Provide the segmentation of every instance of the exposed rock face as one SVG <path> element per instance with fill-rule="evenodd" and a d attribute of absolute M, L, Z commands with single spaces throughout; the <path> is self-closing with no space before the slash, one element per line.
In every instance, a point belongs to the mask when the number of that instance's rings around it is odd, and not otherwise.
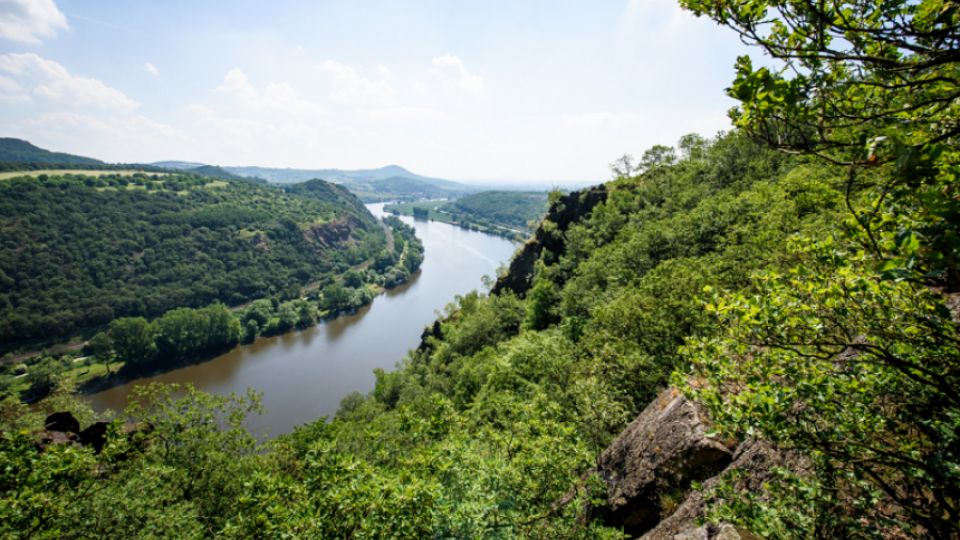
<path fill-rule="evenodd" d="M 714 526 L 712 525 L 707 525 L 666 537 L 672 540 L 761 540 L 759 537 L 727 523 Z M 647 534 L 641 539 L 648 539 Z"/>
<path fill-rule="evenodd" d="M 707 509 L 707 501 L 703 494 L 715 486 L 734 470 L 739 470 L 743 473 L 739 477 L 739 489 L 746 491 L 760 492 L 764 483 L 772 479 L 774 467 L 783 466 L 789 459 L 768 445 L 757 441 L 746 441 L 738 447 L 731 464 L 718 475 L 704 482 L 702 490 L 692 490 L 686 498 L 675 511 L 642 536 L 642 540 L 712 539 L 753 539 L 754 535 L 728 524 L 717 526 L 705 525 L 701 526 L 697 523 L 705 516 Z"/>
<path fill-rule="evenodd" d="M 732 450 L 718 441 L 706 436 L 706 425 L 697 407 L 675 390 L 667 390 L 651 403 L 600 456 L 596 471 L 606 484 L 608 500 L 606 507 L 594 509 L 591 513 L 598 516 L 611 525 L 623 527 L 626 533 L 639 535 L 657 525 L 664 517 L 664 507 L 668 506 L 666 499 L 678 496 L 688 490 L 692 482 L 703 481 L 721 472 L 732 460 Z"/>
<path fill-rule="evenodd" d="M 960 323 L 960 292 L 945 294 L 945 302 L 946 306 L 950 312 L 954 322 Z"/>
<path fill-rule="evenodd" d="M 353 215 L 346 215 L 348 216 L 330 222 L 317 225 L 310 225 L 304 231 L 304 235 L 308 240 L 329 248 L 341 247 L 352 240 L 352 234 L 355 229 L 366 229 L 366 225 Z"/>
<path fill-rule="evenodd" d="M 728 478 L 734 478 L 740 491 L 763 492 L 764 484 L 774 479 L 774 469 L 780 467 L 800 472 L 806 469 L 806 462 L 801 456 L 784 453 L 763 442 L 749 440 L 732 447 L 706 435 L 708 422 L 698 406 L 687 399 L 676 389 L 668 389 L 662 393 L 640 414 L 600 456 L 597 467 L 587 473 L 598 475 L 606 485 L 607 499 L 605 506 L 588 508 L 588 516 L 624 530 L 629 535 L 646 540 L 754 540 L 758 537 L 729 523 L 703 524 L 709 502 L 704 494 Z M 693 481 L 702 484 L 701 490 L 692 489 Z M 564 504 L 572 497 L 568 497 L 557 504 Z"/>
<path fill-rule="evenodd" d="M 81 431 L 79 421 L 68 411 L 54 413 L 48 416 L 45 422 L 45 429 L 37 434 L 37 444 L 42 450 L 53 444 L 71 444 L 92 447 L 98 454 L 106 443 L 110 422 L 96 422 Z M 148 423 L 142 422 L 135 423 L 129 422 L 121 426 L 121 433 L 135 442 L 142 442 L 142 439 L 133 439 L 136 434 L 150 434 L 153 430 L 153 426 Z"/>
<path fill-rule="evenodd" d="M 599 204 L 606 201 L 607 197 L 606 185 L 599 185 L 586 190 L 572 192 L 562 197 L 550 207 L 544 219 L 554 224 L 557 228 L 550 233 L 542 226 L 537 229 L 533 239 L 527 242 L 511 262 L 508 272 L 498 280 L 492 290 L 493 295 L 505 290 L 510 290 L 522 298 L 532 285 L 534 265 L 545 250 L 558 256 L 565 252 L 564 235 L 570 225 L 586 216 Z"/>

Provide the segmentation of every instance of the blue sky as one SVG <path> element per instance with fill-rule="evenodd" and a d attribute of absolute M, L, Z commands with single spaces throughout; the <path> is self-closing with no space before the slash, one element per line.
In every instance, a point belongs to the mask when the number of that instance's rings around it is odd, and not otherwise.
<path fill-rule="evenodd" d="M 272 1 L 0 0 L 0 136 L 21 137 L 47 148 L 127 163 L 177 159 L 225 165 L 364 168 L 396 163 L 425 175 L 464 180 L 599 181 L 609 178 L 608 164 L 625 152 L 637 155 L 654 144 L 673 144 L 685 132 L 710 135 L 729 126 L 725 113 L 734 103 L 722 93 L 732 78 L 735 57 L 747 51 L 732 33 L 681 11 L 673 0 L 567 1 Z"/>

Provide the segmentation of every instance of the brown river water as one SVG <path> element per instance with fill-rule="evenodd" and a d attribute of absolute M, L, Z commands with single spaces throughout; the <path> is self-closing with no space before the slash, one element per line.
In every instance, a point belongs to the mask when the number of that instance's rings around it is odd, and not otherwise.
<path fill-rule="evenodd" d="M 424 245 L 425 258 L 420 271 L 405 284 L 386 292 L 355 314 L 340 317 L 307 329 L 269 338 L 260 338 L 251 344 L 240 346 L 209 361 L 123 384 L 88 396 L 95 410 L 123 410 L 132 388 L 148 382 L 191 383 L 200 389 L 214 394 L 243 393 L 250 387 L 262 394 L 265 413 L 248 418 L 247 426 L 256 437 L 263 439 L 289 432 L 296 426 L 324 416 L 333 416 L 343 396 L 355 391 L 366 393 L 374 387 L 374 368 L 393 369 L 409 350 L 417 346 L 423 329 L 437 318 L 439 312 L 458 295 L 480 288 L 482 275 L 494 276 L 498 266 L 509 261 L 516 246 L 505 239 L 444 224 L 401 218 L 413 226 Z M 375 216 L 383 216 L 383 204 L 372 204 L 367 206 Z"/>

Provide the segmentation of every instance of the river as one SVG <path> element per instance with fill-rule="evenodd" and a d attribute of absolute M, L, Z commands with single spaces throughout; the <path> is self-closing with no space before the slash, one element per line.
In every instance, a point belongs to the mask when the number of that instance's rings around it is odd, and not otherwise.
<path fill-rule="evenodd" d="M 515 248 L 511 242 L 495 236 L 466 230 L 448 224 L 403 218 L 405 222 L 414 226 L 424 245 L 425 258 L 420 271 L 407 283 L 388 291 L 354 314 L 340 317 L 304 330 L 273 337 L 257 339 L 254 343 L 240 346 L 209 361 L 130 382 L 88 396 L 95 410 L 123 410 L 132 388 L 148 382 L 191 383 L 201 390 L 215 394 L 244 393 L 249 387 L 263 394 L 264 414 L 250 417 L 246 426 L 260 440 L 292 431 L 294 427 L 323 416 L 333 416 L 343 396 L 355 391 L 366 393 L 374 387 L 374 368 L 393 369 L 409 350 L 417 346 L 423 330 L 455 296 L 481 287 L 483 275 L 494 276 L 497 268 L 508 261 Z M 375 216 L 382 217 L 384 203 L 366 205 Z"/>

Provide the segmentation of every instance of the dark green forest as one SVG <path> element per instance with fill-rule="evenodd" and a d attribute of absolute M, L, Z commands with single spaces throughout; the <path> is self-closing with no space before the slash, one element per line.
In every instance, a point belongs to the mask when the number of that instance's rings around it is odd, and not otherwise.
<path fill-rule="evenodd" d="M 268 296 L 297 298 L 301 287 L 329 275 L 342 273 L 379 255 L 386 245 L 384 231 L 353 195 L 341 188 L 315 180 L 287 190 L 240 181 L 220 180 L 188 174 L 168 174 L 123 176 L 106 174 L 95 177 L 66 174 L 0 180 L 0 342 L 8 346 L 32 338 L 63 338 L 124 316 L 155 316 L 175 307 L 198 307 L 217 301 L 233 305 Z"/>
<path fill-rule="evenodd" d="M 960 538 L 960 270 L 960 5 L 949 0 L 870 2 L 810 2 L 682 0 L 680 5 L 729 29 L 783 65 L 779 71 L 742 56 L 727 94 L 736 100 L 730 132 L 713 137 L 685 136 L 674 146 L 651 147 L 638 161 L 618 159 L 613 181 L 553 200 L 546 217 L 491 290 L 457 297 L 394 371 L 377 370 L 374 391 L 345 398 L 335 418 L 318 420 L 261 446 L 242 428 L 242 418 L 259 410 L 257 395 L 215 397 L 192 391 L 179 400 L 171 387 L 145 387 L 132 407 L 107 426 L 103 444 L 38 442 L 46 413 L 72 409 L 82 427 L 92 425 L 93 413 L 63 387 L 33 410 L 7 399 L 0 411 L 0 531 L 9 537 L 624 538 L 650 529 L 601 511 L 631 494 L 607 489 L 617 478 L 595 472 L 607 447 L 662 392 L 686 396 L 705 417 L 703 438 L 726 447 L 752 442 L 794 459 L 767 466 L 755 485 L 744 468 L 710 482 L 665 480 L 642 502 L 661 523 L 693 497 L 703 504 L 688 533 L 700 538 Z"/>

